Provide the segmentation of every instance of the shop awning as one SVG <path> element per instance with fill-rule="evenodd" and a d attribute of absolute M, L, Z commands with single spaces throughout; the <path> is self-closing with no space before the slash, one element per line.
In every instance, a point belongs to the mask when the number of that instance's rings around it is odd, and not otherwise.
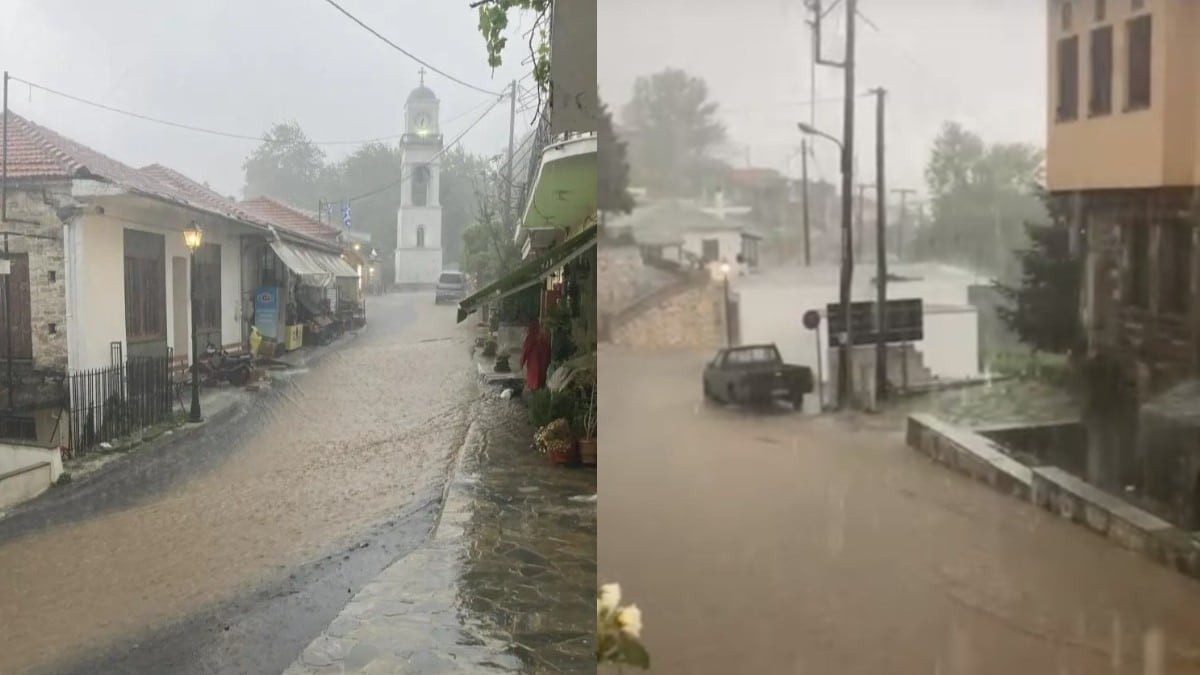
<path fill-rule="evenodd" d="M 358 273 L 347 263 L 338 256 L 321 251 L 299 247 L 277 240 L 270 245 L 280 259 L 291 271 L 299 276 L 303 285 L 322 287 L 330 286 L 336 277 L 358 277 Z"/>
<path fill-rule="evenodd" d="M 458 309 L 457 321 L 461 322 L 483 305 L 506 297 L 540 283 L 553 272 L 590 250 L 596 245 L 597 227 L 590 227 L 538 257 L 524 262 L 511 273 L 492 283 L 460 302 Z"/>

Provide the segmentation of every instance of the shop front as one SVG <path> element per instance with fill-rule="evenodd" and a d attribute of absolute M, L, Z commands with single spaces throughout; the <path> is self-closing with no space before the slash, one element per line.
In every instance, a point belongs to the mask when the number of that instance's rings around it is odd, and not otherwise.
<path fill-rule="evenodd" d="M 340 301 L 353 307 L 357 296 L 358 272 L 336 253 L 277 239 L 262 246 L 258 283 L 253 293 L 252 324 L 262 338 L 260 350 L 265 356 L 294 350 L 305 344 L 325 345 L 344 330 L 337 314 Z"/>

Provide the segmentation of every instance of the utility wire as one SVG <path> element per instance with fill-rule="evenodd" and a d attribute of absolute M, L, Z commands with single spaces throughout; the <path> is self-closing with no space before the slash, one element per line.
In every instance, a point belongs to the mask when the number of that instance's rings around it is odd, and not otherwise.
<path fill-rule="evenodd" d="M 222 137 L 259 142 L 264 140 L 263 135 L 255 136 L 209 129 L 158 118 L 131 111 L 118 108 L 80 97 L 14 76 L 10 76 L 10 80 L 21 83 L 33 88 L 80 103 L 115 113 L 142 120 L 177 128 Z M 381 137 L 357 140 L 311 141 L 314 145 L 321 146 L 350 145 L 360 145 L 399 139 L 405 134 L 395 134 Z M 484 101 L 447 120 L 447 123 L 452 122 L 476 111 L 488 102 Z"/>
<path fill-rule="evenodd" d="M 425 67 L 460 85 L 479 92 L 495 96 L 500 94 L 500 92 L 485 89 L 471 84 L 453 76 L 423 60 L 390 40 L 356 17 L 333 0 L 324 0 L 330 5 L 389 46 Z"/>
<path fill-rule="evenodd" d="M 460 142 L 462 138 L 483 120 L 502 101 L 507 97 L 499 94 L 497 99 L 473 122 L 462 132 L 441 150 L 430 158 L 430 162 L 439 158 Z M 403 184 L 410 177 L 409 172 L 405 172 L 396 180 L 350 198 L 343 201 L 350 202 L 358 201 Z"/>

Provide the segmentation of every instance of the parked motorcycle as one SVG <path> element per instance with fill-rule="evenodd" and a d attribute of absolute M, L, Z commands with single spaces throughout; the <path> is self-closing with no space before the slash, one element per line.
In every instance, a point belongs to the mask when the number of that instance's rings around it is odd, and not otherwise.
<path fill-rule="evenodd" d="M 230 354 L 225 350 L 209 344 L 205 350 L 205 355 L 198 360 L 202 381 L 226 381 L 235 386 L 244 386 L 249 380 L 251 375 L 255 368 L 255 361 L 253 355 L 244 353 Z"/>

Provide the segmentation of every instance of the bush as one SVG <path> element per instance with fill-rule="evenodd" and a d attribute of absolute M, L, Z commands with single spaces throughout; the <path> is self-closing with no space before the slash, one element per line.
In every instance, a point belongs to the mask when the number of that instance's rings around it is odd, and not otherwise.
<path fill-rule="evenodd" d="M 574 411 L 575 400 L 568 393 L 555 394 L 548 389 L 542 388 L 530 393 L 529 404 L 529 422 L 536 427 L 541 428 L 553 421 L 560 418 L 573 419 Z"/>

